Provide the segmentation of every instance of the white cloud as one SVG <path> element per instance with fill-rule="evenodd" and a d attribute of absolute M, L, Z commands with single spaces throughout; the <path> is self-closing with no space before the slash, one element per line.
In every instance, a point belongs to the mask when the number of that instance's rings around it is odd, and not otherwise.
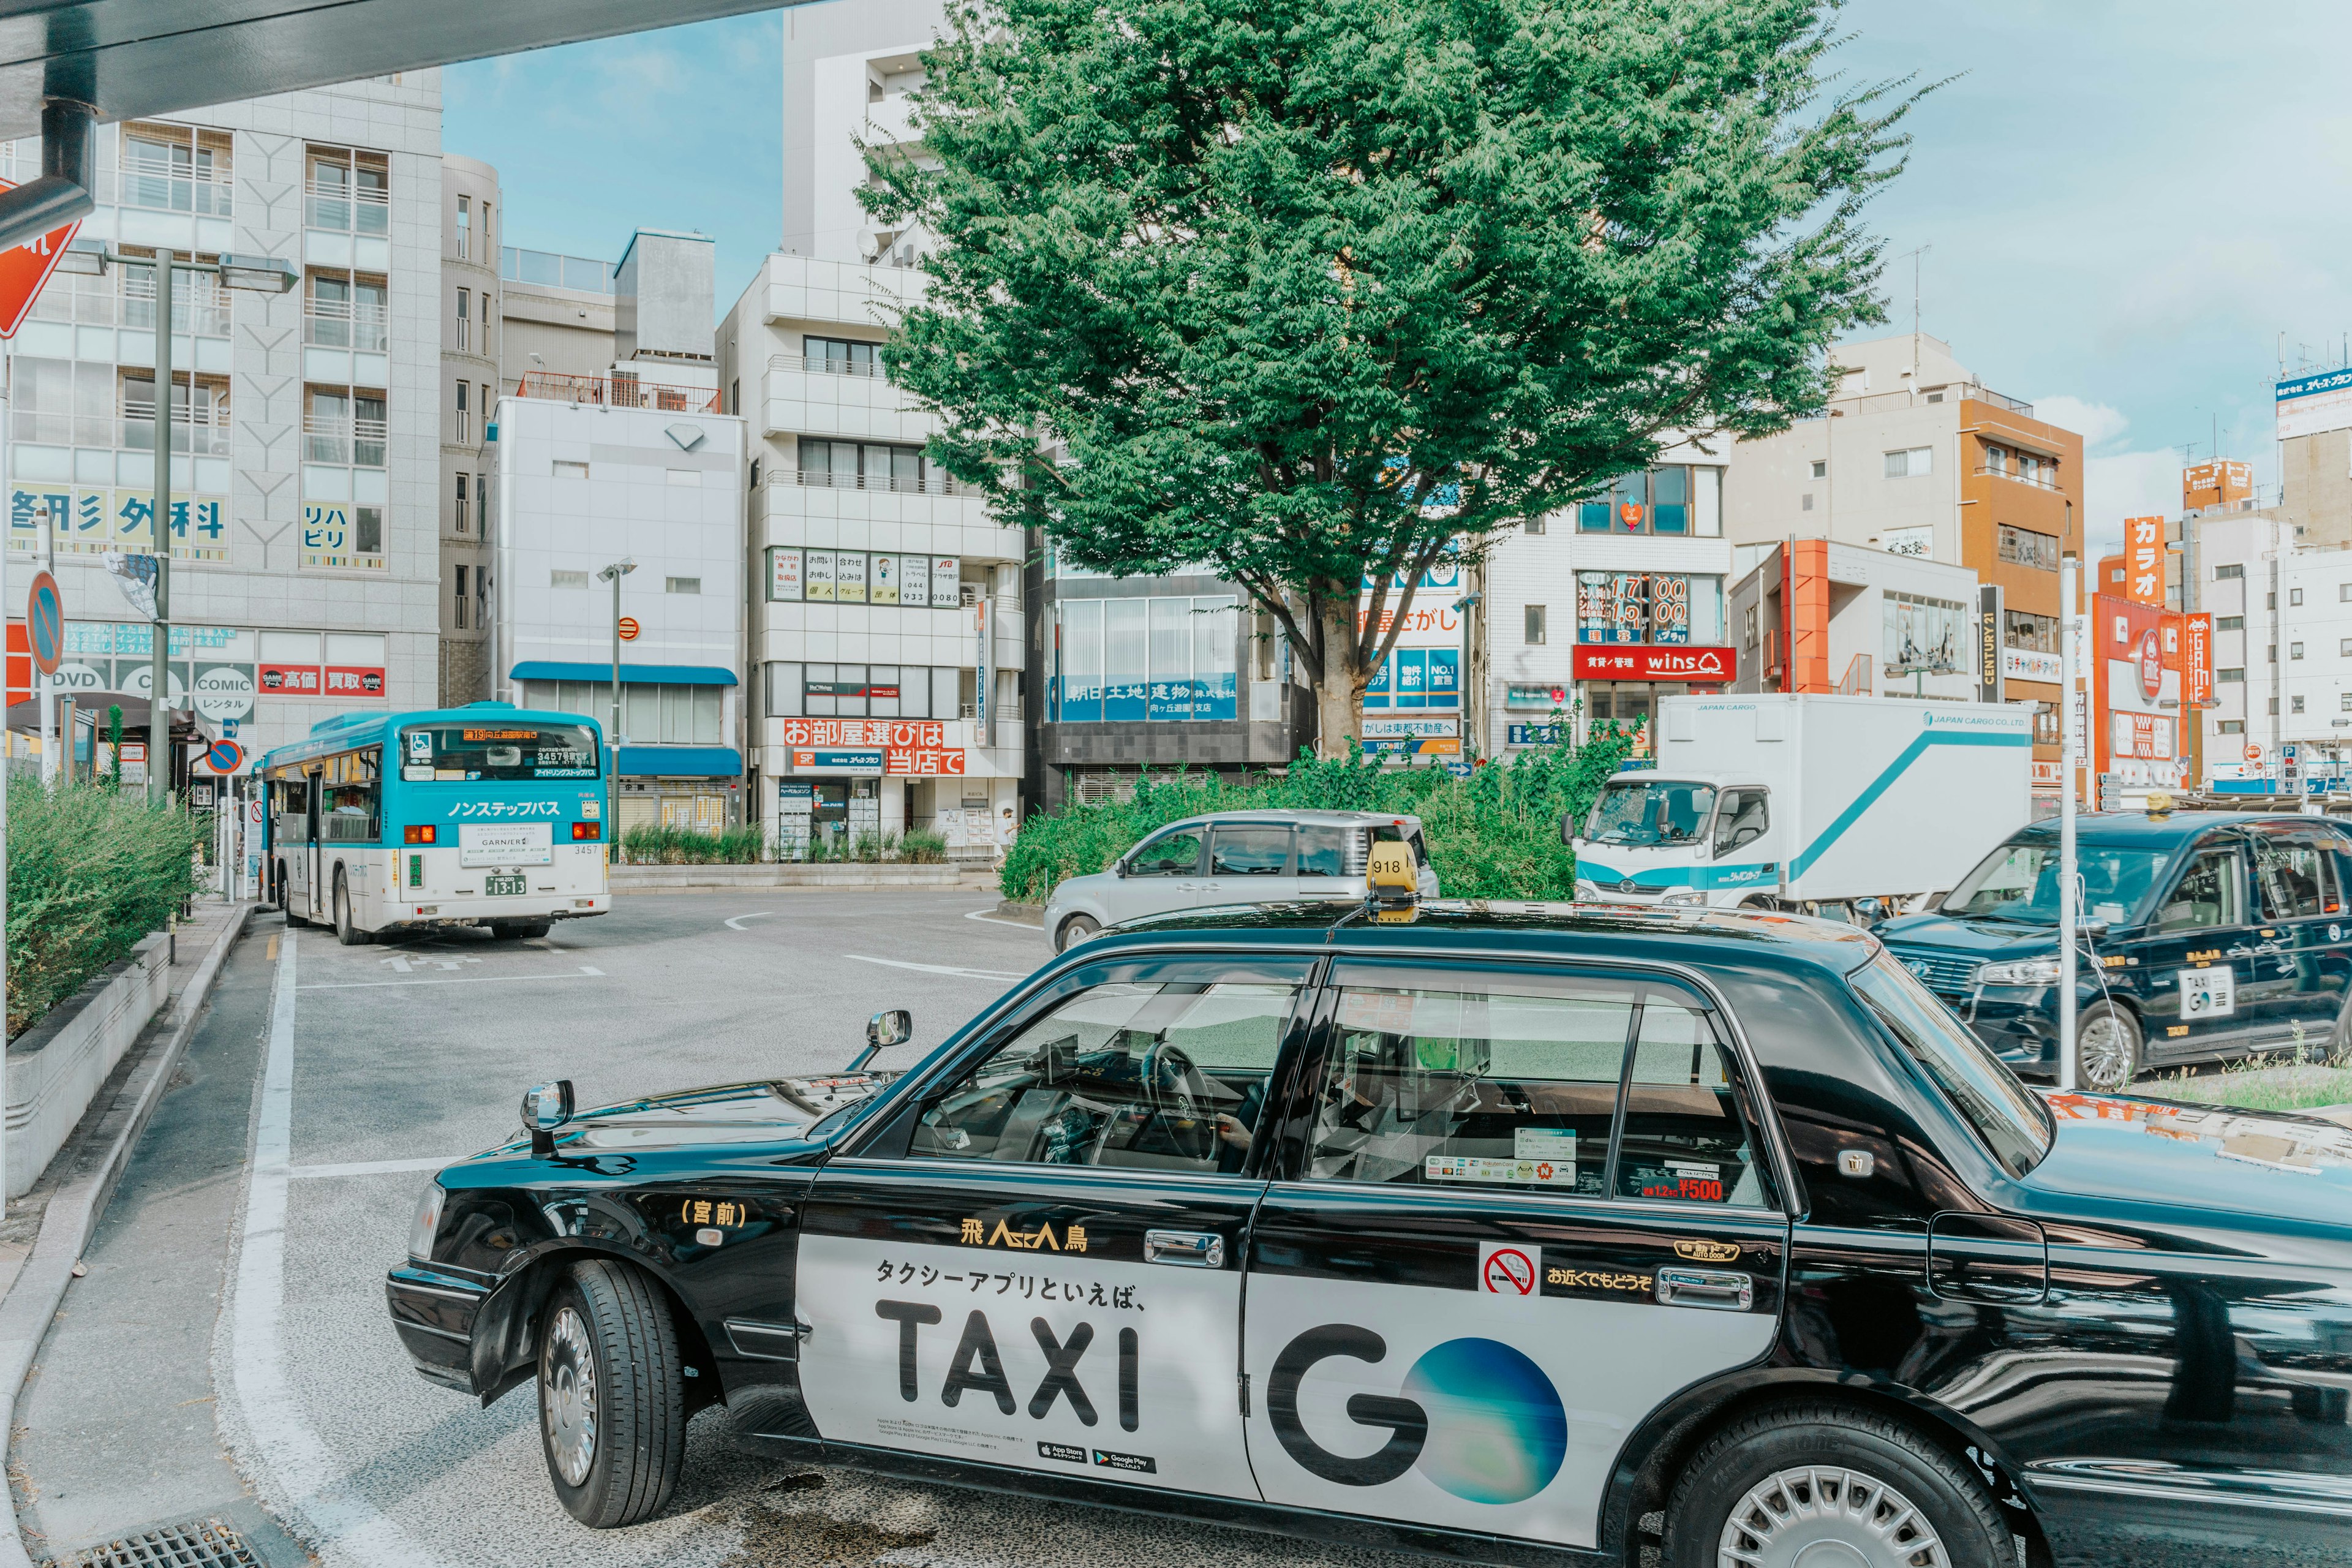
<path fill-rule="evenodd" d="M 2130 425 L 2127 416 L 2112 406 L 2062 395 L 2033 398 L 2035 417 L 2081 435 L 2086 452 L 2110 444 L 2122 437 Z"/>

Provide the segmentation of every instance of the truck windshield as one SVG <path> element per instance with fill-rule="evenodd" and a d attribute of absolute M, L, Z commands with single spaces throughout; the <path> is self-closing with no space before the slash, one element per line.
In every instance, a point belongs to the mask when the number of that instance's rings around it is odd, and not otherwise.
<path fill-rule="evenodd" d="M 1883 952 L 1851 976 L 1849 982 L 1882 1024 L 1926 1071 L 1992 1154 L 2011 1174 L 2021 1176 L 2038 1163 L 2053 1143 L 2053 1126 L 2046 1108 L 1933 993 Z"/>
<path fill-rule="evenodd" d="M 1685 843 L 1696 839 L 1712 814 L 1717 792 L 1713 785 L 1699 783 L 1653 779 L 1637 781 L 1612 782 L 1604 786 L 1589 816 L 1585 837 L 1597 844 L 1639 847 Z"/>
<path fill-rule="evenodd" d="M 598 776 L 598 749 L 594 733 L 585 726 L 488 721 L 469 722 L 440 722 L 406 727 L 402 732 L 402 778 L 404 782 L 593 779 Z"/>
<path fill-rule="evenodd" d="M 1968 875 L 1941 905 L 1941 912 L 1957 917 L 1994 919 L 2055 925 L 2058 919 L 2058 846 L 2053 838 L 2002 844 Z M 2082 915 L 2115 925 L 2128 924 L 2147 896 L 2168 855 L 2163 852 L 2080 844 L 2076 852 L 2083 889 Z"/>

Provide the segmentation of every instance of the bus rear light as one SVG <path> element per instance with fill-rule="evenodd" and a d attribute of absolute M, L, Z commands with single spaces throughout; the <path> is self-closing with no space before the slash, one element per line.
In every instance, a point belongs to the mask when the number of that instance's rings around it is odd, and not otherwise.
<path fill-rule="evenodd" d="M 404 831 L 404 843 L 412 844 L 435 844 L 437 831 L 436 825 L 413 825 L 405 827 Z"/>
<path fill-rule="evenodd" d="M 572 837 L 574 841 L 595 841 L 600 839 L 601 825 L 595 821 L 575 821 L 572 826 Z"/>

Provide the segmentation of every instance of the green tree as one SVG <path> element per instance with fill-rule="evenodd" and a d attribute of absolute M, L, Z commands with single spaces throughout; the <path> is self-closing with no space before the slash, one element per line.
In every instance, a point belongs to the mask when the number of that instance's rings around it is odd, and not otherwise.
<path fill-rule="evenodd" d="M 1857 222 L 1864 199 L 1901 167 L 1901 84 L 1830 90 L 1834 0 L 958 0 L 914 108 L 921 154 L 870 153 L 869 211 L 884 231 L 933 235 L 928 299 L 906 310 L 885 357 L 893 378 L 943 417 L 933 454 L 987 493 L 1003 521 L 1044 528 L 1074 563 L 1131 574 L 1207 562 L 1274 617 L 1317 691 L 1322 752 L 1342 752 L 1423 570 L 1648 463 L 1674 431 L 1765 434 L 1821 408 L 1828 390 L 1824 347 L 1849 326 L 1883 319 L 1873 291 L 1882 247 Z"/>

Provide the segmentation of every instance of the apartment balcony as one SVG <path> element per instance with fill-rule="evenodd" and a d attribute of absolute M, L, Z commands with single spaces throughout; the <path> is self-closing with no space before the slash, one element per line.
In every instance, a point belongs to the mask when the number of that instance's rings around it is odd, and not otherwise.
<path fill-rule="evenodd" d="M 385 467 L 386 420 L 378 419 L 306 415 L 303 421 L 303 459 L 306 465 L 317 464 L 380 469 Z"/>
<path fill-rule="evenodd" d="M 388 192 L 344 186 L 323 186 L 314 184 L 304 189 L 304 261 L 310 265 L 385 273 L 390 271 L 388 236 Z"/>
<path fill-rule="evenodd" d="M 313 301 L 303 316 L 303 373 L 305 381 L 324 384 L 383 388 L 388 386 L 388 313 L 381 307 Z"/>
<path fill-rule="evenodd" d="M 1990 476 L 2053 493 L 2063 493 L 2063 488 L 2059 482 L 2054 471 L 2040 469 L 2031 474 L 2020 471 L 2014 464 L 2009 465 L 1979 465 L 1973 470 L 1977 476 Z"/>
<path fill-rule="evenodd" d="M 922 443 L 939 428 L 936 417 L 916 406 L 908 396 L 882 375 L 855 371 L 849 363 L 801 355 L 781 355 L 771 358 L 762 383 L 761 403 L 761 433 L 769 436 L 812 435 L 906 443 Z"/>
<path fill-rule="evenodd" d="M 234 216 L 233 180 L 226 175 L 200 177 L 170 165 L 136 160 L 122 166 L 113 176 L 115 190 L 110 199 L 102 187 L 97 197 L 101 202 L 112 199 L 122 206 L 228 219 Z"/>
<path fill-rule="evenodd" d="M 847 323 L 868 329 L 889 326 L 908 305 L 918 302 L 928 287 L 928 276 L 915 268 L 829 261 L 793 256 L 769 257 L 764 319 L 772 323 L 793 321 Z"/>
<path fill-rule="evenodd" d="M 795 468 L 762 469 L 761 481 L 752 493 L 750 518 L 755 542 L 887 551 L 899 550 L 999 561 L 1020 561 L 1025 553 L 1022 529 L 997 525 L 978 492 L 959 482 L 877 481 L 865 486 L 848 476 L 805 474 Z"/>
<path fill-rule="evenodd" d="M 583 405 L 647 409 L 667 412 L 713 414 L 719 413 L 719 395 L 715 388 L 651 382 L 631 377 L 599 377 L 534 372 L 522 376 L 516 389 L 518 395 Z"/>

